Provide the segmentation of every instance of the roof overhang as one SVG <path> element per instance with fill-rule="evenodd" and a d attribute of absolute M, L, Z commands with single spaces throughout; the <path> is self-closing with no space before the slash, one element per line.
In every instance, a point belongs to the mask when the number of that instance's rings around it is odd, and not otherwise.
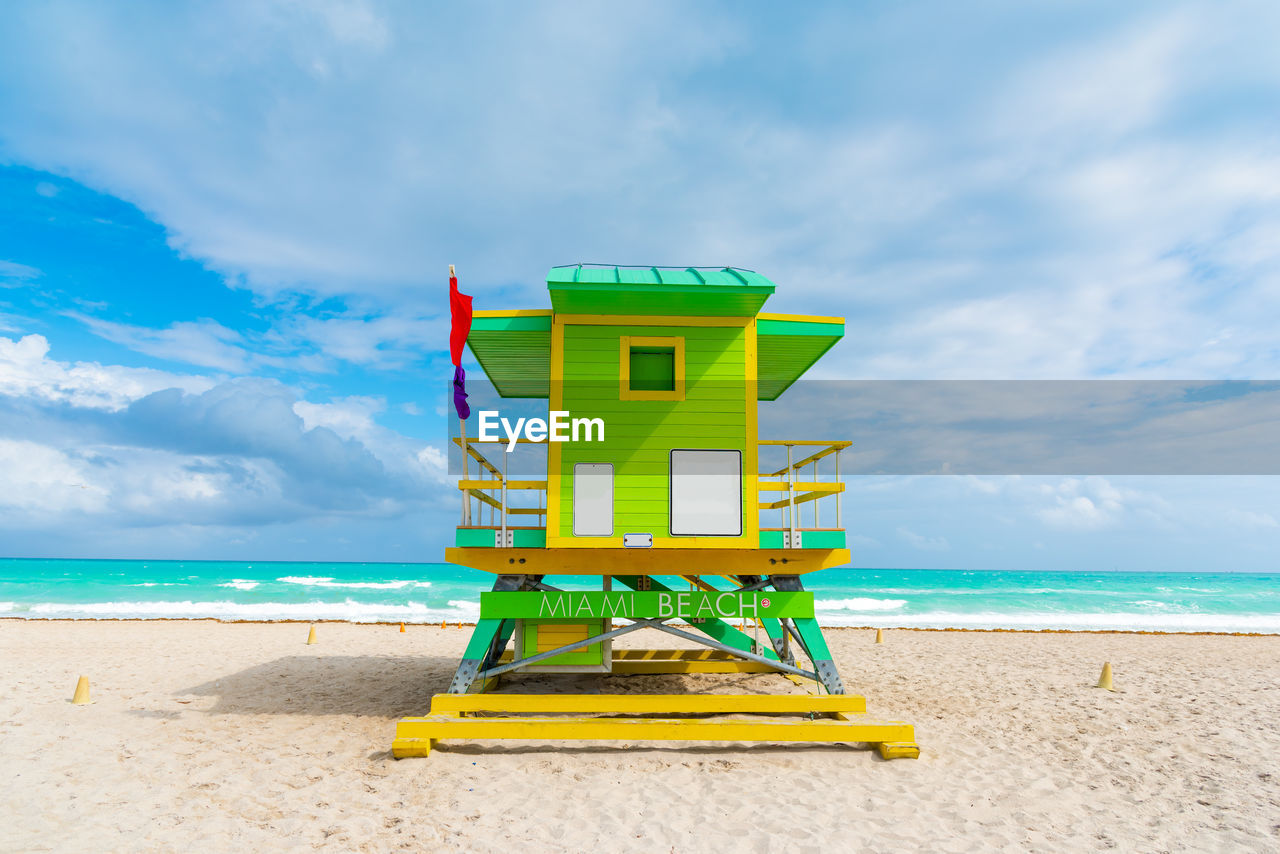
<path fill-rule="evenodd" d="M 774 401 L 844 336 L 844 319 L 839 317 L 824 317 L 803 315 L 761 314 L 757 317 L 757 399 Z"/>
<path fill-rule="evenodd" d="M 520 310 L 515 311 L 475 311 L 467 343 L 498 394 L 505 398 L 549 398 L 552 310 Z M 757 397 L 761 400 L 775 400 L 796 381 L 844 335 L 844 318 L 760 313 L 757 318 Z"/>
<path fill-rule="evenodd" d="M 466 342 L 497 392 L 502 398 L 548 398 L 549 391 L 552 312 L 548 310 L 478 311 L 473 312 L 471 329 Z"/>

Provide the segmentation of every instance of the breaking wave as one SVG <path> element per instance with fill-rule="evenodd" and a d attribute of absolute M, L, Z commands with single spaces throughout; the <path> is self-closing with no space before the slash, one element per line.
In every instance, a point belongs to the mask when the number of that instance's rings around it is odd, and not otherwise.
<path fill-rule="evenodd" d="M 337 581 L 331 577 L 299 576 L 286 576 L 275 579 L 279 582 L 321 588 L 342 589 L 362 589 L 397 590 L 409 587 L 430 587 L 432 582 L 409 580 L 400 580 L 384 582 L 347 582 Z"/>
<path fill-rule="evenodd" d="M 455 607 L 453 602 L 443 608 L 417 602 L 398 604 L 364 603 L 348 599 L 343 602 L 282 603 L 278 602 L 247 603 L 230 601 L 116 601 L 85 603 L 36 603 L 27 607 L 11 609 L 19 616 L 45 618 L 108 619 L 150 618 L 191 619 L 213 618 L 218 619 L 266 621 L 283 620 L 341 620 L 353 622 L 430 622 L 467 620 L 472 622 L 478 614 L 478 604 L 467 608 Z"/>
<path fill-rule="evenodd" d="M 908 603 L 906 599 L 879 599 L 864 597 L 854 597 L 841 599 L 820 599 L 815 601 L 815 610 L 820 611 L 886 611 L 900 609 Z"/>

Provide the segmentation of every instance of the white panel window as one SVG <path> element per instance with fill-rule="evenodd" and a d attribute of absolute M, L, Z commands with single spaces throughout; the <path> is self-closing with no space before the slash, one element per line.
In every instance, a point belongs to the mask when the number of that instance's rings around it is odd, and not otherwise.
<path fill-rule="evenodd" d="M 742 454 L 735 450 L 671 450 L 670 455 L 670 531 L 673 536 L 742 536 Z"/>
<path fill-rule="evenodd" d="M 611 536 L 613 532 L 613 468 L 611 464 L 579 463 L 574 465 L 573 496 L 573 532 L 575 536 Z"/>

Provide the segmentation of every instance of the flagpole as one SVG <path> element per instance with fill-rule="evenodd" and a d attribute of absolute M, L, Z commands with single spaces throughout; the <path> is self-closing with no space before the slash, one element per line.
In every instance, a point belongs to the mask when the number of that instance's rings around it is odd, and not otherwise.
<path fill-rule="evenodd" d="M 462 452 L 463 472 L 463 479 L 467 479 L 469 475 L 469 455 L 466 432 L 465 421 L 459 413 L 460 435 L 460 443 Z M 465 527 L 471 525 L 471 495 L 469 489 L 462 490 L 463 500 L 462 523 Z M 456 277 L 455 265 L 449 264 L 449 276 L 451 280 Z"/>

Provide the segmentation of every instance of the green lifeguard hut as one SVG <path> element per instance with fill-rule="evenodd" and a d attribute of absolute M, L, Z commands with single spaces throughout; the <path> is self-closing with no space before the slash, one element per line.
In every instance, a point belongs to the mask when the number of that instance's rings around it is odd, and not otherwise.
<path fill-rule="evenodd" d="M 580 739 L 859 742 L 876 744 L 884 757 L 919 755 L 910 724 L 867 719 L 864 698 L 847 693 L 814 615 L 814 595 L 803 588 L 804 575 L 850 562 L 840 521 L 840 454 L 849 441 L 758 438 L 757 401 L 774 401 L 843 336 L 843 318 L 761 313 L 776 285 L 749 270 L 575 265 L 552 268 L 547 278 L 551 309 L 475 311 L 467 343 L 500 397 L 546 399 L 548 411 L 518 442 L 547 441 L 545 479 L 507 478 L 507 436 L 481 440 L 470 426 L 454 439 L 463 454 L 462 519 L 446 561 L 496 575 L 493 591 L 481 595 L 480 618 L 447 693 L 433 696 L 430 716 L 400 720 L 392 748 L 397 757 L 426 755 L 439 739 Z M 779 673 L 813 692 L 772 694 L 540 694 L 494 691 L 500 676 L 525 672 L 614 674 Z M 681 649 L 615 649 L 612 640 L 642 630 L 665 632 L 695 646 Z M 786 461 L 774 471 L 760 471 L 761 447 Z"/>

